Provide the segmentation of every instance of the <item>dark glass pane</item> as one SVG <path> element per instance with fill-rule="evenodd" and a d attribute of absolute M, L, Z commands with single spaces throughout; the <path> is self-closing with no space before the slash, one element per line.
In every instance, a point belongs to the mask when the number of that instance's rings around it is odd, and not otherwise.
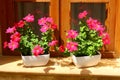
<path fill-rule="evenodd" d="M 105 3 L 72 3 L 71 6 L 71 28 L 76 28 L 74 27 L 76 23 L 77 25 L 78 23 L 78 14 L 83 11 L 86 10 L 88 11 L 88 15 L 92 17 L 93 18 L 97 19 L 103 24 L 105 24 L 106 14 L 106 10 Z"/>
<path fill-rule="evenodd" d="M 38 19 L 42 17 L 46 17 L 49 16 L 49 4 L 50 6 L 49 2 L 18 2 L 16 3 L 17 7 L 17 19 L 18 17 L 17 21 L 18 21 L 24 17 L 29 14 L 29 13 L 34 15 L 35 19 L 34 23 L 32 23 L 32 27 L 33 25 L 35 29 L 35 33 L 38 34 L 39 34 L 40 37 L 40 33 L 39 28 L 40 28 L 38 24 Z"/>

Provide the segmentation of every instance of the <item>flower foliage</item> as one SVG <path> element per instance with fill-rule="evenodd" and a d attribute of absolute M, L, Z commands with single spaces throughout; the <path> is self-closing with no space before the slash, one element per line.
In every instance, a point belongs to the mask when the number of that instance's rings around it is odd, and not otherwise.
<path fill-rule="evenodd" d="M 10 34 L 10 41 L 5 41 L 4 44 L 4 48 L 8 48 L 13 51 L 15 50 L 19 50 L 22 54 L 23 55 L 33 55 L 37 56 L 41 54 L 48 53 L 50 45 L 51 46 L 56 45 L 56 44 L 53 39 L 52 37 L 54 30 L 56 30 L 57 27 L 55 23 L 54 25 L 53 19 L 50 17 L 45 17 L 38 19 L 38 24 L 40 27 L 41 38 L 36 34 L 35 33 L 34 26 L 32 26 L 32 24 L 34 21 L 34 15 L 30 14 L 29 14 L 21 20 L 12 27 L 9 27 L 6 31 L 7 34 Z"/>
<path fill-rule="evenodd" d="M 81 14 L 80 12 L 78 16 L 79 20 L 79 32 L 76 31 L 78 30 L 72 30 L 72 29 L 67 32 L 67 42 L 66 47 L 60 46 L 59 48 L 60 52 L 63 52 L 64 54 L 70 56 L 68 55 L 72 54 L 76 56 L 91 56 L 97 54 L 97 50 L 98 51 L 103 47 L 101 46 L 106 45 L 110 43 L 110 39 L 108 33 L 106 33 L 105 28 L 99 21 L 90 17 L 87 17 L 88 12 L 87 11 L 83 11 Z"/>

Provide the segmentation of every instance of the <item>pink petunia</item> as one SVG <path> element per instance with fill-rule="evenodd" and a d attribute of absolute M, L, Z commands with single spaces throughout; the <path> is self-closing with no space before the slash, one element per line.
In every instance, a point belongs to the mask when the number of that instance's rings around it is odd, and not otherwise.
<path fill-rule="evenodd" d="M 47 17 L 44 17 L 38 20 L 38 24 L 41 26 L 42 25 L 46 25 L 46 21 L 47 23 L 46 18 Z"/>
<path fill-rule="evenodd" d="M 8 42 L 6 40 L 4 43 L 4 47 L 5 49 L 8 45 Z"/>
<path fill-rule="evenodd" d="M 44 33 L 45 32 L 50 28 L 46 25 L 45 25 L 41 27 L 40 30 L 40 31 Z"/>
<path fill-rule="evenodd" d="M 66 48 L 70 51 L 68 52 L 72 52 L 78 50 L 78 47 L 77 49 L 78 43 L 76 42 L 68 42 Z"/>
<path fill-rule="evenodd" d="M 19 32 L 15 32 L 14 34 L 10 36 L 11 40 L 17 42 L 21 41 L 20 40 L 20 33 Z"/>
<path fill-rule="evenodd" d="M 58 41 L 57 40 L 53 40 L 53 41 L 49 43 L 49 46 L 53 46 L 57 45 Z"/>
<path fill-rule="evenodd" d="M 53 24 L 53 19 L 51 17 L 47 17 L 46 20 L 48 22 L 51 24 Z"/>
<path fill-rule="evenodd" d="M 97 31 L 99 32 L 99 36 L 102 36 L 104 32 L 105 29 L 106 28 L 101 25 L 97 25 L 96 30 Z"/>
<path fill-rule="evenodd" d="M 104 44 L 104 45 L 109 44 L 110 44 L 110 38 L 108 34 L 106 33 L 104 33 L 103 36 L 102 40 Z"/>
<path fill-rule="evenodd" d="M 23 20 L 20 20 L 17 25 L 19 28 L 23 28 L 25 24 Z"/>
<path fill-rule="evenodd" d="M 17 30 L 16 29 L 15 27 L 10 28 L 10 26 L 6 31 L 6 33 L 13 33 Z"/>
<path fill-rule="evenodd" d="M 78 32 L 74 30 L 69 30 L 67 34 L 67 38 L 69 38 L 73 39 L 77 37 L 78 36 Z"/>
<path fill-rule="evenodd" d="M 99 23 L 96 19 L 92 19 L 91 17 L 86 21 L 89 28 L 90 29 L 95 30 L 96 29 L 97 25 L 100 25 L 100 21 Z"/>
<path fill-rule="evenodd" d="M 37 45 L 33 48 L 32 53 L 36 56 L 37 56 L 44 53 L 44 49 L 38 45 Z"/>
<path fill-rule="evenodd" d="M 89 13 L 86 11 L 81 12 L 83 13 L 79 13 L 78 18 L 81 19 L 85 17 L 87 17 L 85 16 Z"/>
<path fill-rule="evenodd" d="M 60 53 L 61 52 L 64 52 L 65 51 L 65 47 L 61 45 L 59 48 Z"/>
<path fill-rule="evenodd" d="M 13 51 L 19 47 L 19 43 L 11 40 L 9 44 L 8 42 L 8 48 L 12 50 Z"/>
<path fill-rule="evenodd" d="M 55 24 L 51 24 L 51 27 L 53 30 L 57 29 L 57 25 Z"/>
<path fill-rule="evenodd" d="M 25 20 L 27 22 L 33 22 L 34 20 L 34 15 L 28 14 L 27 16 L 22 19 Z"/>

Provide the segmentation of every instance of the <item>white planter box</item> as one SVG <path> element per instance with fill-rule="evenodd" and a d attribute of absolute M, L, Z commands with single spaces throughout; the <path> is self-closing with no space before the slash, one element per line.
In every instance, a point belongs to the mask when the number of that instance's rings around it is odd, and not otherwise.
<path fill-rule="evenodd" d="M 50 56 L 50 54 L 43 54 L 45 55 L 33 56 L 22 56 L 22 61 L 23 59 L 24 66 L 43 66 L 47 64 L 49 60 Z"/>
<path fill-rule="evenodd" d="M 77 57 L 73 55 L 72 56 L 73 62 L 76 66 L 77 67 L 87 67 L 97 65 L 101 59 L 101 54 L 97 54 L 99 55 L 89 56 Z"/>

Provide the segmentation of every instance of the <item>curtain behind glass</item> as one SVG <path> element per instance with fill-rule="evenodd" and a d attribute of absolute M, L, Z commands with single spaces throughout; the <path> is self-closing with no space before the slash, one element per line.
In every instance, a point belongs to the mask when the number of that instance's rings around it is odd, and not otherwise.
<path fill-rule="evenodd" d="M 35 30 L 34 32 L 39 35 L 40 38 L 40 34 L 41 35 L 39 30 L 40 28 L 38 24 L 38 19 L 42 17 L 46 17 L 49 16 L 49 3 L 47 2 L 18 2 L 17 5 L 18 10 L 17 8 L 18 11 L 17 14 L 18 12 L 18 17 L 17 21 L 18 21 L 30 13 L 31 15 L 32 13 L 35 17 L 35 22 L 31 24 L 33 25 L 31 26 L 34 26 Z"/>
<path fill-rule="evenodd" d="M 103 24 L 105 24 L 106 13 L 105 10 L 106 12 L 105 3 L 72 3 L 71 10 L 71 28 L 73 29 L 78 28 L 74 26 L 77 26 L 74 24 L 78 24 L 78 14 L 83 11 L 86 10 L 88 11 L 88 15 L 92 17 L 93 18 L 97 19 Z"/>

